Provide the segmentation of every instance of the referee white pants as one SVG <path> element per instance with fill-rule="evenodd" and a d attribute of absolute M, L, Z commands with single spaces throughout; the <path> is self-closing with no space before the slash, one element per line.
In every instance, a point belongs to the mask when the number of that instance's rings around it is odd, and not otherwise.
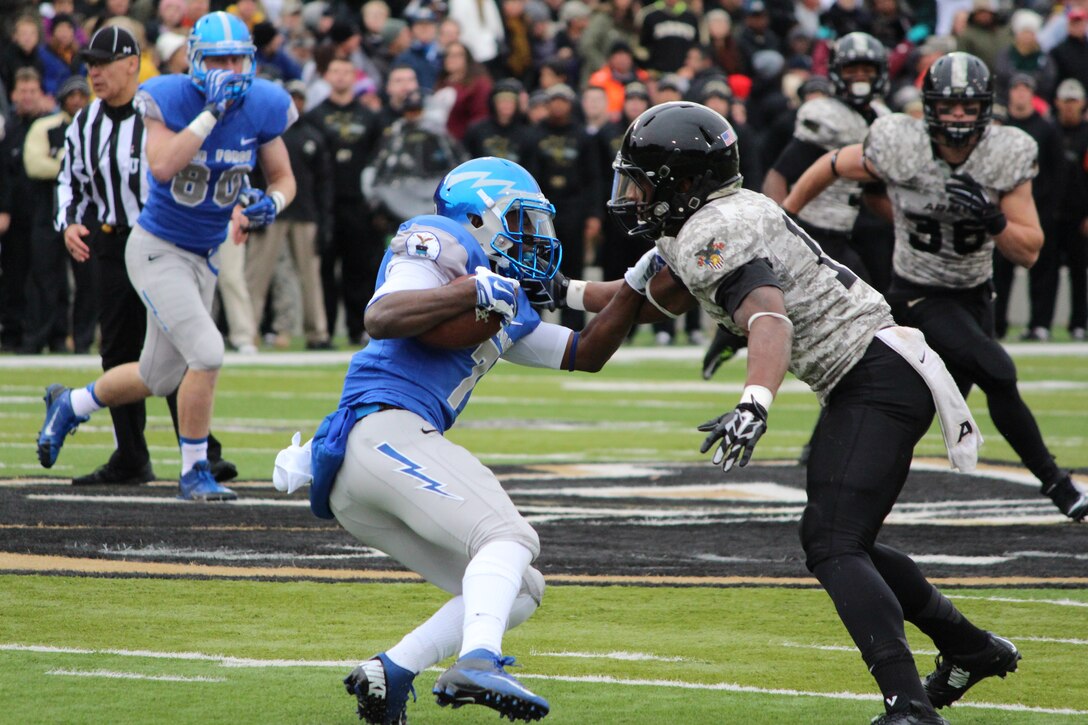
<path fill-rule="evenodd" d="M 527 547 L 535 558 L 539 552 L 539 539 L 534 529 L 522 517 L 492 472 L 464 448 L 449 441 L 430 424 L 414 413 L 395 409 L 370 414 L 357 422 L 348 439 L 345 458 L 330 495 L 330 506 L 339 523 L 363 544 L 380 550 L 452 595 L 461 595 L 463 575 L 470 560 L 483 545 L 495 541 L 515 541 Z M 543 576 L 530 566 L 525 575 L 521 589 L 539 601 L 543 588 Z"/>

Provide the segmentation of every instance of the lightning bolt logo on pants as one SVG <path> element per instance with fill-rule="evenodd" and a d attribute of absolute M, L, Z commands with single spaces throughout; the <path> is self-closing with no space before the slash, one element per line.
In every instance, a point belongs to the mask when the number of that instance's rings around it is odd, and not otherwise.
<path fill-rule="evenodd" d="M 445 484 L 431 478 L 423 473 L 424 466 L 409 459 L 386 442 L 374 447 L 379 452 L 403 465 L 399 472 L 424 483 L 417 487 L 446 498 L 459 501 L 465 500 L 445 490 Z"/>

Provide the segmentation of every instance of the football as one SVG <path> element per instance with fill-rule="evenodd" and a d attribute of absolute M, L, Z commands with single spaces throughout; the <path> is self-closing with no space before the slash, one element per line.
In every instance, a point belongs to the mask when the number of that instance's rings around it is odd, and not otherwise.
<path fill-rule="evenodd" d="M 444 349 L 457 349 L 477 346 L 497 333 L 501 327 L 502 316 L 495 312 L 471 308 L 444 321 L 415 338 L 428 346 Z M 454 284 L 473 275 L 465 275 L 450 283 Z"/>

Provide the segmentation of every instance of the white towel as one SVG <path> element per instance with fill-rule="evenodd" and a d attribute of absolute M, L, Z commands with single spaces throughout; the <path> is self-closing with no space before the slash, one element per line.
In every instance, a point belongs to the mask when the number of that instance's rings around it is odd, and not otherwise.
<path fill-rule="evenodd" d="M 924 379 L 932 394 L 952 469 L 968 472 L 976 468 L 979 449 L 983 442 L 981 434 L 963 397 L 939 355 L 928 346 L 922 332 L 914 328 L 894 326 L 880 330 L 876 336 L 905 359 Z"/>
<path fill-rule="evenodd" d="M 312 481 L 311 447 L 312 439 L 300 446 L 300 432 L 296 432 L 292 439 L 291 445 L 279 452 L 276 457 L 273 475 L 273 484 L 276 489 L 290 494 L 303 486 L 309 485 Z"/>

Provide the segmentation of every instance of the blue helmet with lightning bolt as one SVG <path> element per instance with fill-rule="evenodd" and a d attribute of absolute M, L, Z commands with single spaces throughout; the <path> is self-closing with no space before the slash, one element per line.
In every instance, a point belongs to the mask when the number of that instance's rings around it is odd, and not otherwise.
<path fill-rule="evenodd" d="M 435 192 L 436 213 L 463 225 L 481 245 L 491 261 L 495 272 L 517 279 L 549 280 L 560 266 L 562 249 L 554 230 L 555 208 L 544 196 L 532 175 L 518 164 L 502 158 L 484 157 L 468 161 L 456 167 L 444 177 Z"/>

